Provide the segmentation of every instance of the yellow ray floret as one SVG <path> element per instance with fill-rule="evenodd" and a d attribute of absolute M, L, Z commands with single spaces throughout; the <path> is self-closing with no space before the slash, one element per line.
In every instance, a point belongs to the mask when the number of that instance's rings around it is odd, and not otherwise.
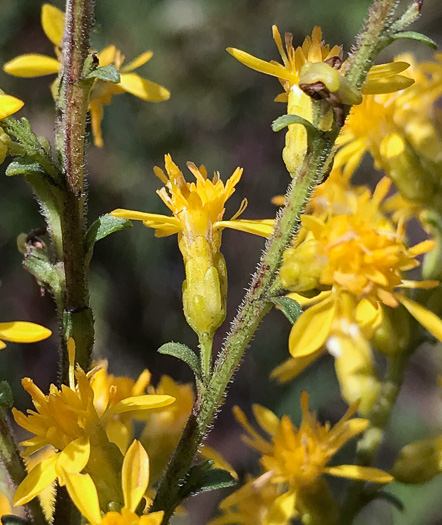
<path fill-rule="evenodd" d="M 52 331 L 40 325 L 34 323 L 18 321 L 13 322 L 0 323 L 0 349 L 6 348 L 6 344 L 2 341 L 16 342 L 14 343 L 29 343 L 41 341 L 51 336 Z"/>

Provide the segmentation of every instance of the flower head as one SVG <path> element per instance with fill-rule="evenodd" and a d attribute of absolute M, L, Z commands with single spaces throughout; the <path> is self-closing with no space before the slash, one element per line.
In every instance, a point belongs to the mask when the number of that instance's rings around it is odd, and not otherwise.
<path fill-rule="evenodd" d="M 386 64 L 374 66 L 368 74 L 366 82 L 360 91 L 347 80 L 344 75 L 345 68 L 342 47 L 336 45 L 332 47 L 322 41 L 322 30 L 318 27 L 314 28 L 311 37 L 307 36 L 302 45 L 296 48 L 293 45 L 293 36 L 289 33 L 285 34 L 285 50 L 277 26 L 272 27 L 273 36 L 283 63 L 272 61 L 267 62 L 235 48 L 227 48 L 228 52 L 243 64 L 255 70 L 278 78 L 285 91 L 276 97 L 275 101 L 287 103 L 287 112 L 313 122 L 313 97 L 327 100 L 330 106 L 319 122 L 319 129 L 326 131 L 330 130 L 333 123 L 333 107 L 339 123 L 342 127 L 344 113 L 341 108 L 342 105 L 360 104 L 362 100 L 361 92 L 384 93 L 402 89 L 414 82 L 408 78 L 398 74 L 409 66 L 406 62 L 400 65 Z M 294 175 L 304 159 L 307 149 L 307 132 L 303 125 L 291 124 L 286 135 L 286 146 L 283 151 L 283 158 L 289 172 Z M 316 88 L 320 87 L 320 97 Z"/>
<path fill-rule="evenodd" d="M 164 512 L 160 511 L 140 516 L 135 512 L 144 496 L 149 484 L 149 459 L 147 453 L 139 442 L 135 440 L 129 448 L 124 458 L 121 474 L 121 481 L 123 496 L 123 505 L 120 510 L 107 512 L 102 516 L 97 489 L 90 475 L 74 474 L 66 477 L 67 481 L 66 486 L 72 500 L 90 525 L 160 525 Z"/>
<path fill-rule="evenodd" d="M 101 127 L 101 122 L 103 115 L 103 105 L 109 105 L 114 95 L 126 92 L 146 101 L 158 102 L 167 100 L 170 96 L 170 92 L 162 86 L 140 76 L 133 71 L 149 61 L 153 54 L 150 50 L 137 57 L 128 64 L 123 67 L 124 55 L 112 44 L 98 53 L 99 67 L 113 64 L 120 73 L 120 82 L 114 83 L 96 79 L 91 91 L 89 109 L 91 116 L 91 123 L 95 144 L 99 147 L 103 146 Z M 59 73 L 61 66 L 60 62 L 65 18 L 64 13 L 51 4 L 43 4 L 41 14 L 41 22 L 44 33 L 54 45 L 56 58 L 49 57 L 41 54 L 27 54 L 21 55 L 6 63 L 3 67 L 4 71 L 12 75 L 20 77 L 35 77 Z M 55 82 L 52 89 L 53 94 L 56 94 Z"/>
<path fill-rule="evenodd" d="M 256 419 L 262 429 L 270 438 L 265 438 L 252 427 L 241 410 L 236 406 L 234 412 L 237 419 L 246 430 L 246 434 L 243 438 L 246 444 L 261 453 L 260 462 L 263 472 L 262 479 L 283 487 L 283 492 L 293 495 L 292 503 L 301 516 L 308 511 L 313 499 L 319 502 L 321 497 L 329 497 L 326 487 L 322 481 L 322 476 L 327 475 L 384 483 L 392 481 L 392 476 L 378 469 L 353 465 L 327 466 L 331 459 L 348 441 L 363 431 L 369 424 L 368 420 L 355 418 L 350 419 L 357 409 L 357 404 L 352 405 L 342 419 L 333 427 L 328 423 L 321 425 L 310 412 L 307 392 L 301 394 L 302 420 L 300 427 L 296 427 L 286 414 L 280 419 L 271 411 L 259 405 L 253 405 L 253 411 Z M 332 507 L 329 512 L 334 513 Z"/>
<path fill-rule="evenodd" d="M 242 174 L 242 169 L 238 167 L 225 184 L 220 179 L 219 173 L 215 173 L 212 180 L 208 179 L 206 170 L 202 165 L 199 169 L 192 163 L 186 164 L 197 181 L 190 183 L 186 181 L 183 174 L 169 155 L 165 155 L 165 164 L 167 175 L 162 169 L 155 167 L 155 173 L 165 186 L 156 192 L 174 215 L 170 216 L 122 209 L 114 210 L 111 215 L 133 220 L 141 220 L 146 227 L 155 229 L 156 236 L 160 237 L 178 234 L 178 243 L 184 260 L 186 272 L 186 280 L 183 286 L 183 297 L 184 309 L 187 321 L 198 335 L 211 338 L 224 319 L 226 308 L 227 275 L 225 261 L 220 251 L 221 233 L 224 228 L 230 228 L 266 237 L 270 236 L 273 226 L 273 220 L 242 220 L 236 218 L 245 210 L 247 203 L 245 199 L 233 218 L 224 222 L 225 203 L 234 192 Z"/>
<path fill-rule="evenodd" d="M 26 391 L 31 395 L 36 410 L 28 410 L 28 416 L 13 408 L 14 418 L 18 424 L 33 434 L 31 438 L 24 441 L 20 444 L 26 447 L 23 455 L 28 456 L 49 445 L 52 452 L 32 469 L 16 490 L 14 505 L 21 505 L 31 500 L 56 479 L 62 484 L 66 482 L 65 473 L 77 473 L 86 469 L 95 479 L 100 481 L 101 494 L 105 501 L 119 500 L 119 490 L 115 482 L 116 474 L 111 467 L 120 462 L 121 452 L 109 441 L 103 427 L 106 419 L 118 414 L 166 406 L 175 400 L 170 396 L 145 395 L 125 398 L 111 406 L 107 406 L 103 413 L 99 416 L 94 406 L 94 391 L 91 386 L 94 370 L 87 374 L 80 368 L 74 369 L 75 344 L 71 338 L 68 344 L 70 360 L 69 386 L 63 384 L 59 390 L 55 385 L 51 385 L 49 394 L 45 395 L 29 378 L 25 378 L 22 383 Z"/>

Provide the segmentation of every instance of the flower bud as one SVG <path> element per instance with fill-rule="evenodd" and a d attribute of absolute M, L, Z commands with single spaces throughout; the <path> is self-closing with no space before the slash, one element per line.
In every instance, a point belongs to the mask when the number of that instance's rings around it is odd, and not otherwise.
<path fill-rule="evenodd" d="M 431 480 L 433 477 L 442 472 L 442 435 L 438 437 L 420 440 L 409 444 L 402 448 L 391 471 L 396 480 L 403 483 L 414 484 L 424 483 Z"/>
<path fill-rule="evenodd" d="M 311 239 L 300 243 L 297 247 L 292 247 L 286 250 L 283 256 L 283 263 L 280 272 L 280 277 L 284 288 L 293 292 L 301 292 L 316 289 L 319 284 L 319 279 L 322 271 L 322 267 L 317 256 L 317 240 Z"/>
<path fill-rule="evenodd" d="M 351 404 L 359 400 L 360 403 L 358 409 L 359 413 L 365 417 L 369 414 L 378 396 L 380 388 L 380 384 L 376 374 L 374 362 L 370 345 L 360 332 L 356 324 L 349 326 L 348 334 L 343 332 L 329 338 L 327 345 L 329 351 L 335 358 L 335 367 L 341 390 L 341 394 L 343 398 L 347 403 Z M 358 333 L 351 334 L 353 331 Z"/>
<path fill-rule="evenodd" d="M 410 330 L 409 315 L 403 307 L 400 306 L 396 308 L 385 308 L 383 312 L 381 324 L 374 333 L 372 340 L 373 344 L 377 350 L 387 355 L 392 355 L 400 353 L 407 348 L 410 338 Z"/>
<path fill-rule="evenodd" d="M 188 258 L 185 265 L 186 279 L 183 284 L 183 307 L 187 322 L 200 337 L 204 334 L 212 336 L 225 319 L 226 313 L 227 273 L 224 257 L 219 252 L 213 256 L 209 242 L 204 237 L 198 236 L 188 249 Z"/>
<path fill-rule="evenodd" d="M 306 525 L 336 525 L 338 522 L 338 505 L 326 481 L 322 478 L 318 478 L 313 484 L 304 486 L 297 492 L 296 508 L 300 512 L 302 522 Z"/>

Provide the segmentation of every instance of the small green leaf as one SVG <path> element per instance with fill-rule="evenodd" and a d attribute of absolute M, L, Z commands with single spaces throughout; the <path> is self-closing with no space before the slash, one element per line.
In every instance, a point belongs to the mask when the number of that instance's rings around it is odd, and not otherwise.
<path fill-rule="evenodd" d="M 30 525 L 30 522 L 24 519 L 17 516 L 11 515 L 4 515 L 1 517 L 1 521 L 2 525 Z"/>
<path fill-rule="evenodd" d="M 115 217 L 109 214 L 105 214 L 97 219 L 89 228 L 86 235 L 87 255 L 88 261 L 91 258 L 93 250 L 94 244 L 98 241 L 115 232 L 130 228 L 133 226 L 131 221 L 123 218 Z"/>
<path fill-rule="evenodd" d="M 273 298 L 272 297 L 271 301 L 280 308 L 280 309 L 291 323 L 294 324 L 302 312 L 302 308 L 298 302 L 286 296 L 279 297 Z"/>
<path fill-rule="evenodd" d="M 312 142 L 320 137 L 321 132 L 309 121 L 297 115 L 287 114 L 279 117 L 272 123 L 272 129 L 276 132 L 280 131 L 286 127 L 293 124 L 298 124 L 303 125 L 306 129 L 308 137 L 308 145 L 310 150 L 312 147 Z"/>
<path fill-rule="evenodd" d="M 0 384 L 0 408 L 5 409 L 11 409 L 13 405 L 13 395 L 12 390 L 8 382 L 6 381 L 1 381 Z"/>
<path fill-rule="evenodd" d="M 56 267 L 51 263 L 45 251 L 38 248 L 32 247 L 25 256 L 23 264 L 24 268 L 36 278 L 38 283 L 50 292 L 55 297 L 60 297 L 63 289 L 63 273 L 58 271 Z"/>
<path fill-rule="evenodd" d="M 174 342 L 170 342 L 161 346 L 158 350 L 160 354 L 173 356 L 183 361 L 191 368 L 195 375 L 198 380 L 201 380 L 201 371 L 200 362 L 198 356 L 190 348 L 183 344 Z"/>
<path fill-rule="evenodd" d="M 120 74 L 114 65 L 111 64 L 106 66 L 100 67 L 88 74 L 85 78 L 96 78 L 105 82 L 118 83 L 120 82 Z"/>
<path fill-rule="evenodd" d="M 6 175 L 8 176 L 25 175 L 45 175 L 45 171 L 40 164 L 25 156 L 26 157 L 19 158 L 10 163 L 6 170 Z"/>
<path fill-rule="evenodd" d="M 407 38 L 405 39 L 410 39 L 418 41 L 423 43 L 433 49 L 437 49 L 437 43 L 429 37 L 425 35 L 418 32 L 412 31 L 406 31 L 402 32 L 399 32 L 391 36 L 393 40 Z"/>
<path fill-rule="evenodd" d="M 207 460 L 199 464 L 192 466 L 186 476 L 180 489 L 180 497 L 184 499 L 202 492 L 215 490 L 232 486 L 236 484 L 236 480 L 232 477 L 230 473 L 222 469 L 215 469 L 211 468 L 213 464 L 213 460 Z"/>

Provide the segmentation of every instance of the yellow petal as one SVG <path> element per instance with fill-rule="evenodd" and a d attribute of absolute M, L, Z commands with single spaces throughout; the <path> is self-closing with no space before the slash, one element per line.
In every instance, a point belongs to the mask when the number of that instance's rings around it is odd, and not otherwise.
<path fill-rule="evenodd" d="M 325 349 L 322 349 L 315 352 L 308 356 L 304 357 L 293 358 L 291 357 L 284 362 L 273 370 L 270 375 L 270 379 L 274 379 L 280 383 L 285 383 L 297 376 L 306 368 L 313 362 L 325 353 Z"/>
<path fill-rule="evenodd" d="M 48 329 L 35 323 L 15 321 L 17 322 L 0 323 L 0 339 L 3 339 L 7 341 L 19 343 L 29 343 L 41 341 L 51 336 L 52 332 Z"/>
<path fill-rule="evenodd" d="M 115 46 L 114 45 L 110 45 L 105 48 L 97 54 L 99 62 L 100 67 L 106 66 L 112 64 L 115 58 L 116 52 L 117 51 Z"/>
<path fill-rule="evenodd" d="M 276 498 L 272 503 L 265 518 L 263 525 L 285 525 L 291 522 L 290 518 L 292 517 L 295 509 L 296 499 L 296 492 L 290 491 Z"/>
<path fill-rule="evenodd" d="M 368 467 L 363 467 L 355 465 L 340 465 L 342 466 L 330 467 L 324 469 L 325 472 L 331 475 L 350 479 L 363 480 L 380 483 L 389 483 L 394 480 L 393 476 L 379 469 Z"/>
<path fill-rule="evenodd" d="M 76 473 L 65 473 L 66 487 L 70 497 L 81 513 L 88 521 L 92 525 L 100 525 L 102 522 L 97 490 L 89 474 L 84 475 Z"/>
<path fill-rule="evenodd" d="M 261 59 L 257 58 L 250 54 L 235 48 L 227 48 L 227 51 L 235 58 L 243 64 L 252 69 L 278 78 L 285 79 L 293 83 L 296 81 L 296 77 L 292 74 L 280 64 L 271 62 L 268 62 Z"/>
<path fill-rule="evenodd" d="M 91 101 L 89 104 L 89 109 L 91 121 L 91 127 L 95 146 L 99 147 L 103 147 L 104 144 L 102 136 L 101 124 L 103 117 L 103 105 L 96 101 Z"/>
<path fill-rule="evenodd" d="M 123 413 L 156 408 L 161 408 L 169 405 L 175 402 L 175 398 L 167 395 L 148 395 L 129 397 L 124 399 L 112 406 L 106 413 L 107 416 L 111 416 Z"/>
<path fill-rule="evenodd" d="M 214 228 L 227 228 L 245 232 L 257 235 L 268 238 L 273 233 L 274 219 L 269 219 L 255 220 L 237 219 L 239 220 L 219 221 L 214 224 Z"/>
<path fill-rule="evenodd" d="M 130 62 L 123 68 L 121 70 L 123 73 L 132 71 L 140 67 L 149 61 L 153 55 L 153 51 L 147 51 L 140 55 Z"/>
<path fill-rule="evenodd" d="M 20 110 L 24 106 L 24 102 L 17 98 L 10 95 L 0 95 L 0 120 L 5 118 Z"/>
<path fill-rule="evenodd" d="M 442 320 L 435 314 L 418 303 L 415 302 L 404 296 L 398 294 L 395 296 L 400 303 L 407 309 L 412 316 L 438 340 L 442 342 Z"/>
<path fill-rule="evenodd" d="M 53 454 L 53 455 L 39 463 L 33 468 L 17 488 L 14 498 L 14 506 L 22 505 L 28 502 L 43 491 L 47 487 L 54 482 L 57 477 L 56 468 L 56 463 L 58 458 L 58 454 Z"/>
<path fill-rule="evenodd" d="M 279 425 L 279 418 L 270 410 L 258 404 L 253 404 L 253 413 L 257 422 L 264 431 L 271 435 L 275 433 Z"/>
<path fill-rule="evenodd" d="M 384 78 L 386 76 L 393 76 L 406 70 L 411 65 L 407 62 L 403 61 L 397 61 L 393 62 L 381 64 L 372 66 L 367 75 L 367 80 L 376 80 L 380 78 Z"/>
<path fill-rule="evenodd" d="M 388 78 L 381 78 L 377 80 L 369 80 L 362 86 L 361 91 L 364 95 L 376 95 L 382 93 L 393 93 L 401 90 L 411 86 L 414 84 L 414 80 L 411 78 L 405 77 L 402 75 L 398 75 Z"/>
<path fill-rule="evenodd" d="M 147 489 L 149 481 L 149 459 L 145 450 L 139 441 L 134 440 L 127 452 L 124 458 L 122 469 L 122 486 L 125 506 L 134 512 L 145 493 Z"/>
<path fill-rule="evenodd" d="M 0 350 L 4 349 L 6 346 L 6 344 L 2 341 L 0 339 Z"/>
<path fill-rule="evenodd" d="M 325 300 L 309 308 L 307 311 L 303 312 L 294 325 L 289 336 L 289 351 L 294 358 L 304 357 L 314 353 L 323 346 L 330 332 L 336 309 L 334 298 L 331 296 Z"/>
<path fill-rule="evenodd" d="M 145 79 L 134 73 L 129 73 L 127 74 L 122 74 L 120 82 L 118 85 L 120 87 L 125 91 L 145 101 L 158 102 L 164 101 L 170 99 L 170 92 L 162 86 L 149 80 Z"/>
<path fill-rule="evenodd" d="M 61 47 L 62 43 L 64 28 L 65 16 L 63 12 L 54 6 L 50 4 L 44 4 L 42 8 L 41 15 L 41 24 L 44 32 L 50 41 L 56 46 Z"/>
<path fill-rule="evenodd" d="M 150 513 L 147 515 L 141 516 L 139 521 L 139 525 L 161 525 L 164 515 L 164 511 L 158 511 L 156 512 Z"/>
<path fill-rule="evenodd" d="M 36 77 L 58 73 L 61 66 L 60 62 L 53 58 L 45 55 L 37 54 L 25 54 L 16 57 L 3 65 L 3 70 L 7 73 L 15 76 L 27 78 Z"/>
<path fill-rule="evenodd" d="M 396 157 L 404 153 L 405 149 L 405 143 L 403 138 L 397 133 L 392 133 L 385 136 L 381 142 L 379 149 L 381 156 L 387 159 L 391 159 Z"/>
<path fill-rule="evenodd" d="M 63 450 L 58 456 L 56 466 L 56 470 L 59 476 L 61 476 L 63 472 L 78 473 L 83 470 L 88 462 L 90 454 L 90 443 L 88 437 L 84 436 L 73 441 L 67 446 Z"/>

